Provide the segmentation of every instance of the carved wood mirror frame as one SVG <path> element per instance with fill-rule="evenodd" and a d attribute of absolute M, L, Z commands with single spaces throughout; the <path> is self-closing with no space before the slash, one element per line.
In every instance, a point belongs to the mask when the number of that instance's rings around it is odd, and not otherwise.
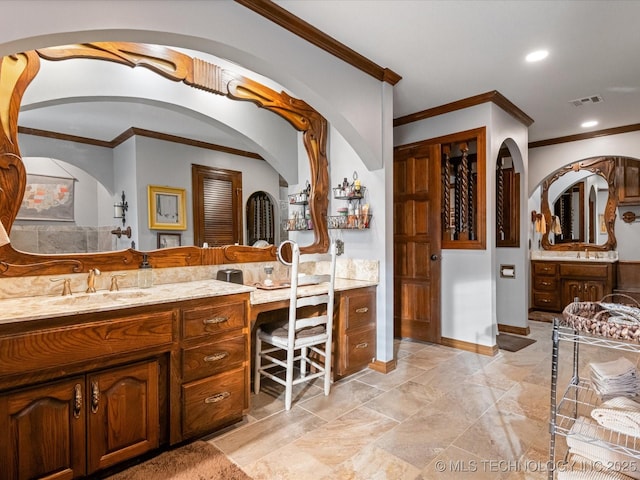
<path fill-rule="evenodd" d="M 615 160 L 610 157 L 598 157 L 571 164 L 558 170 L 544 180 L 542 184 L 541 203 L 541 208 L 547 228 L 541 239 L 543 250 L 561 250 L 568 251 L 590 249 L 588 250 L 606 251 L 615 249 L 617 241 L 615 235 L 614 227 L 618 202 L 617 186 L 615 176 Z M 594 244 L 578 242 L 572 242 L 556 244 L 550 243 L 549 233 L 552 222 L 552 215 L 549 202 L 549 188 L 552 183 L 562 176 L 571 171 L 587 170 L 604 178 L 608 186 L 608 197 L 604 212 L 604 221 L 608 237 L 604 244 Z"/>
<path fill-rule="evenodd" d="M 238 101 L 249 101 L 285 119 L 298 131 L 302 132 L 303 142 L 309 159 L 311 190 L 309 209 L 314 228 L 314 243 L 301 248 L 306 253 L 327 252 L 329 244 L 326 216 L 328 205 L 328 161 L 326 156 L 327 120 L 303 100 L 294 98 L 283 92 L 277 92 L 257 82 L 211 63 L 195 58 L 165 47 L 143 44 L 116 42 L 102 42 L 41 49 L 0 58 L 0 220 L 8 235 L 19 210 L 26 186 L 26 171 L 22 161 L 18 144 L 18 115 L 23 94 L 40 69 L 40 59 L 61 60 L 85 58 L 115 62 L 131 67 L 145 67 L 171 81 L 178 82 Z M 143 253 L 133 249 L 99 253 L 62 254 L 48 255 L 26 253 L 14 250 L 6 238 L 0 248 L 0 277 L 87 272 L 91 267 L 108 271 L 138 268 Z M 170 267 L 237 263 L 275 260 L 277 246 L 262 248 L 230 245 L 205 249 L 193 246 L 148 251 L 149 262 L 155 267 Z"/>

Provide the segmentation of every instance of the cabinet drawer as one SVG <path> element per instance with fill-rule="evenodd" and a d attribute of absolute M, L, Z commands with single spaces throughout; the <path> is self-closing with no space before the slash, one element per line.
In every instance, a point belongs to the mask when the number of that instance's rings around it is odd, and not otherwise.
<path fill-rule="evenodd" d="M 533 292 L 533 306 L 544 309 L 559 309 L 559 292 Z"/>
<path fill-rule="evenodd" d="M 182 369 L 183 381 L 187 382 L 219 373 L 234 366 L 240 366 L 245 359 L 246 353 L 246 344 L 244 335 L 234 338 L 205 344 L 190 348 L 184 349 L 182 353 Z"/>
<path fill-rule="evenodd" d="M 182 313 L 182 334 L 184 339 L 194 338 L 228 330 L 245 327 L 245 318 L 244 303 L 231 303 L 225 304 L 188 308 L 184 309 Z"/>
<path fill-rule="evenodd" d="M 557 289 L 558 285 L 557 279 L 555 277 L 545 276 L 536 276 L 534 279 L 534 289 L 537 290 L 555 291 Z"/>
<path fill-rule="evenodd" d="M 540 263 L 537 262 L 533 264 L 534 272 L 537 275 L 556 275 L 557 271 L 557 264 L 544 262 Z"/>
<path fill-rule="evenodd" d="M 351 294 L 346 297 L 347 305 L 345 329 L 354 329 L 368 325 L 375 322 L 375 291 L 372 291 L 359 294 Z"/>
<path fill-rule="evenodd" d="M 567 276 L 587 278 L 606 278 L 608 273 L 608 265 L 604 264 L 570 264 L 561 264 L 560 271 L 561 276 Z"/>
<path fill-rule="evenodd" d="M 374 328 L 371 328 L 354 333 L 346 334 L 346 341 L 347 348 L 346 357 L 346 367 L 347 373 L 353 369 L 357 370 L 368 365 L 374 359 L 376 351 L 376 344 L 375 340 L 376 332 Z"/>
<path fill-rule="evenodd" d="M 171 344 L 173 338 L 172 331 L 173 311 L 164 311 L 151 314 L 146 314 L 117 317 L 109 320 L 83 323 L 76 326 L 46 329 L 24 334 L 0 338 L 0 375 L 13 374 L 67 365 L 78 362 L 96 359 L 102 357 L 137 351 L 142 349 Z"/>
<path fill-rule="evenodd" d="M 244 404 L 245 374 L 244 368 L 239 368 L 222 374 L 186 384 L 182 386 L 183 416 L 183 423 L 182 428 L 184 437 L 189 437 L 198 433 L 204 433 L 241 417 L 243 412 Z"/>

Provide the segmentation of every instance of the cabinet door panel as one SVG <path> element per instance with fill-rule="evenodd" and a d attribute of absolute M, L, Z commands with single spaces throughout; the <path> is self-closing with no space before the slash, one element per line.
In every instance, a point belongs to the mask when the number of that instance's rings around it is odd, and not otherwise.
<path fill-rule="evenodd" d="M 88 469 L 90 473 L 157 448 L 159 444 L 158 381 L 158 365 L 157 360 L 106 371 L 89 376 L 87 380 L 88 430 Z"/>
<path fill-rule="evenodd" d="M 57 383 L 48 384 L 16 393 L 0 396 L 0 431 L 3 437 L 0 441 L 0 478 L 14 480 L 45 478 L 49 480 L 64 480 L 85 475 L 85 435 L 84 376 Z"/>

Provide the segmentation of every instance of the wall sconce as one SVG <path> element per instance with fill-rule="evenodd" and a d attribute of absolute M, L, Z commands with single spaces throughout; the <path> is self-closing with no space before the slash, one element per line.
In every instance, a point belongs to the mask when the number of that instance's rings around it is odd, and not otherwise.
<path fill-rule="evenodd" d="M 128 210 L 128 204 L 125 199 L 125 194 L 123 190 L 121 196 L 122 202 L 114 204 L 114 218 L 122 218 L 122 224 L 124 227 L 126 221 L 125 217 Z"/>

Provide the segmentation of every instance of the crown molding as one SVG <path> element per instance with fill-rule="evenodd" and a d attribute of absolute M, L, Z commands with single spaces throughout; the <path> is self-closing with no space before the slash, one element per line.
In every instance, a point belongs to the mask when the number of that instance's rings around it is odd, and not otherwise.
<path fill-rule="evenodd" d="M 259 160 L 264 160 L 264 158 L 256 153 L 196 140 L 174 135 L 133 127 L 132 126 L 110 141 L 106 141 L 72 135 L 56 132 L 25 127 L 19 126 L 17 132 L 27 135 L 31 135 L 84 144 L 114 149 L 128 139 L 134 136 L 139 136 L 181 144 L 200 148 L 210 150 L 218 151 Z"/>
<path fill-rule="evenodd" d="M 380 66 L 308 23 L 271 1 L 267 0 L 235 0 L 236 2 L 260 15 L 323 50 L 331 54 L 356 68 L 381 81 L 394 85 L 403 78 L 392 70 Z"/>
<path fill-rule="evenodd" d="M 549 139 L 532 142 L 528 143 L 528 148 L 530 149 L 558 144 L 578 141 L 595 138 L 603 136 L 622 134 L 640 130 L 640 123 L 634 124 L 606 129 L 585 133 L 553 138 Z"/>
<path fill-rule="evenodd" d="M 394 119 L 393 126 L 395 127 L 418 121 L 474 106 L 489 102 L 494 103 L 523 124 L 528 127 L 535 121 L 496 90 L 488 92 L 432 108 L 421 111 Z"/>

